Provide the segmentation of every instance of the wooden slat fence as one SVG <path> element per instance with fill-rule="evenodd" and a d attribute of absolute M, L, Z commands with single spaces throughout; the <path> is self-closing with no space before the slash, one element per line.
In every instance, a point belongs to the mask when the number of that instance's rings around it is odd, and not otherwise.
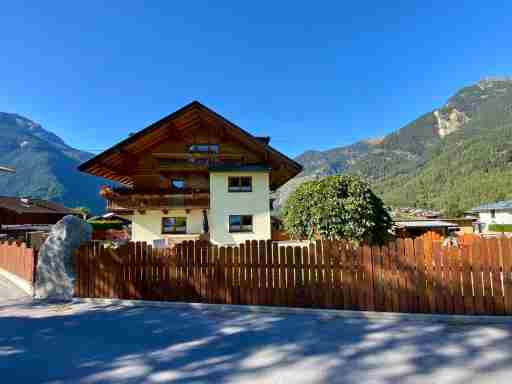
<path fill-rule="evenodd" d="M 384 246 L 363 246 L 355 249 L 344 242 L 318 241 L 307 246 L 282 246 L 270 241 L 249 241 L 238 246 L 215 246 L 202 242 L 185 242 L 172 249 L 154 249 L 144 243 L 131 243 L 116 249 L 104 248 L 99 242 L 92 242 L 80 248 L 76 255 L 76 278 L 75 295 L 79 297 L 93 297 L 280 306 L 400 312 L 466 314 L 490 314 L 497 315 L 512 314 L 512 239 L 480 239 L 462 247 L 443 247 L 440 241 L 432 241 L 427 238 L 412 239 L 399 239 Z"/>
<path fill-rule="evenodd" d="M 25 243 L 9 242 L 0 242 L 0 268 L 17 276 L 31 284 L 33 283 L 35 274 L 35 269 L 37 262 L 37 254 L 32 248 L 28 248 Z"/>

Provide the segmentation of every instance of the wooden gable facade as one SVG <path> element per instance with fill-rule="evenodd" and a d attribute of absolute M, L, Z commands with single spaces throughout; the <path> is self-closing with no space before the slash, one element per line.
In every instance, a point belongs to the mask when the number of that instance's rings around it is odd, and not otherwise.
<path fill-rule="evenodd" d="M 155 208 L 163 206 L 207 207 L 209 187 L 209 173 L 214 169 L 242 169 L 246 167 L 266 169 L 269 173 L 271 191 L 275 190 L 300 172 L 303 168 L 297 163 L 270 146 L 268 137 L 255 137 L 197 101 L 195 101 L 139 132 L 130 136 L 125 140 L 81 165 L 78 170 L 123 184 L 126 188 L 105 188 L 101 194 L 109 200 L 129 199 L 132 204 L 125 204 L 126 208 Z M 172 180 L 182 180 L 186 187 L 182 190 L 173 190 Z M 133 199 L 134 193 L 144 199 L 144 203 Z M 170 204 L 170 198 L 181 199 L 181 202 Z"/>

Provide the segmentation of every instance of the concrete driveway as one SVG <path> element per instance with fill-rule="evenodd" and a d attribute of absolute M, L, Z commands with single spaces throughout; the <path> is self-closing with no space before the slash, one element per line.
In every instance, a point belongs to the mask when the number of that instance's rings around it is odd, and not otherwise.
<path fill-rule="evenodd" d="M 4 383 L 260 383 L 508 383 L 512 378 L 512 330 L 511 325 L 414 322 L 394 319 L 346 319 L 318 314 L 253 313 L 237 308 L 221 311 L 217 309 L 191 307 L 176 308 L 130 307 L 104 304 L 42 305 L 34 303 L 0 305 L 0 372 Z"/>

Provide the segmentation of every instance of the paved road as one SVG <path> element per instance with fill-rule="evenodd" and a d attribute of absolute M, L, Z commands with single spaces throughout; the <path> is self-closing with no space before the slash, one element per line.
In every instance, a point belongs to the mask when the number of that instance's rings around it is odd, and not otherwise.
<path fill-rule="evenodd" d="M 8 301 L 14 301 L 21 300 L 25 301 L 30 298 L 27 294 L 2 276 L 0 276 L 0 303 Z"/>
<path fill-rule="evenodd" d="M 407 322 L 403 320 L 367 320 L 334 318 L 329 316 L 296 314 L 255 314 L 234 309 L 227 312 L 201 308 L 170 309 L 83 304 L 45 306 L 34 303 L 0 306 L 0 372 L 5 383 L 246 383 L 462 383 L 509 383 L 512 379 L 512 328 L 508 325 Z"/>

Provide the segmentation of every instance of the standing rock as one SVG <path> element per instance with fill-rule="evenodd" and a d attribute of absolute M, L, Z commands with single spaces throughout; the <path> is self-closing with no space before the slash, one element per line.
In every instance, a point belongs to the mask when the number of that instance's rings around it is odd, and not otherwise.
<path fill-rule="evenodd" d="M 36 273 L 35 292 L 35 297 L 41 299 L 64 300 L 71 300 L 73 296 L 74 279 L 73 256 L 76 249 L 84 242 L 91 240 L 92 234 L 92 226 L 80 218 L 70 215 L 66 216 L 53 226 L 49 236 L 39 250 Z"/>

